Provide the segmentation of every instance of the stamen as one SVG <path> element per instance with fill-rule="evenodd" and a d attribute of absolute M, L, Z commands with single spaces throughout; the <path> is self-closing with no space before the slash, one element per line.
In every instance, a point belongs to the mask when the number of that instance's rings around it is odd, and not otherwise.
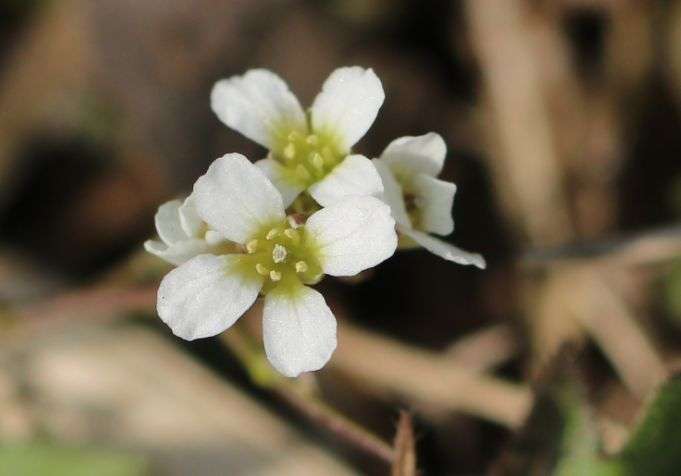
<path fill-rule="evenodd" d="M 277 244 L 274 247 L 272 254 L 272 258 L 274 262 L 275 263 L 279 263 L 283 262 L 286 258 L 287 254 L 287 250 L 284 246 Z"/>
<path fill-rule="evenodd" d="M 282 276 L 283 275 L 279 272 L 275 270 L 271 270 L 269 274 L 271 280 L 275 282 L 281 280 Z"/>
<path fill-rule="evenodd" d="M 318 144 L 319 140 L 317 136 L 313 134 L 309 135 L 308 135 L 306 139 L 307 144 L 311 145 L 315 145 Z"/>
<path fill-rule="evenodd" d="M 298 164 L 298 165 L 295 170 L 296 174 L 300 179 L 304 180 L 308 180 L 311 176 L 307 169 L 301 164 Z"/>
<path fill-rule="evenodd" d="M 260 263 L 257 263 L 255 267 L 256 270 L 258 274 L 265 276 L 269 274 L 269 269 Z"/>
<path fill-rule="evenodd" d="M 246 245 L 247 252 L 250 254 L 255 253 L 256 249 L 257 251 L 258 244 L 258 240 L 256 239 L 252 239 L 254 240 L 250 240 Z"/>
<path fill-rule="evenodd" d="M 285 158 L 289 160 L 293 159 L 295 157 L 296 151 L 295 145 L 291 142 L 289 142 L 284 149 L 283 153 Z"/>
<path fill-rule="evenodd" d="M 268 240 L 271 240 L 279 234 L 279 230 L 275 228 L 274 228 L 270 230 L 269 230 L 266 236 L 267 241 Z"/>
<path fill-rule="evenodd" d="M 324 160 L 322 156 L 317 152 L 316 152 L 312 154 L 310 158 L 313 166 L 317 169 L 321 170 L 323 168 L 324 164 Z"/>
<path fill-rule="evenodd" d="M 321 152 L 325 159 L 330 160 L 333 158 L 333 154 L 330 148 L 331 147 L 325 146 L 322 150 L 322 152 Z"/>
<path fill-rule="evenodd" d="M 307 263 L 304 261 L 299 261 L 295 263 L 295 268 L 296 272 L 300 273 L 304 273 L 305 272 L 309 269 Z"/>
<path fill-rule="evenodd" d="M 321 154 L 324 160 L 325 164 L 330 165 L 335 165 L 336 161 L 336 159 L 333 152 L 330 147 L 327 146 L 322 149 Z"/>
<path fill-rule="evenodd" d="M 296 230 L 291 228 L 286 228 L 288 229 L 284 230 L 284 235 L 290 239 L 292 240 L 296 240 L 299 238 L 299 234 Z"/>
<path fill-rule="evenodd" d="M 295 229 L 303 225 L 297 222 L 294 216 L 290 215 L 287 218 L 288 223 L 291 228 Z"/>
<path fill-rule="evenodd" d="M 288 135 L 287 137 L 288 141 L 293 142 L 298 139 L 299 135 L 300 134 L 296 131 L 291 131 Z"/>

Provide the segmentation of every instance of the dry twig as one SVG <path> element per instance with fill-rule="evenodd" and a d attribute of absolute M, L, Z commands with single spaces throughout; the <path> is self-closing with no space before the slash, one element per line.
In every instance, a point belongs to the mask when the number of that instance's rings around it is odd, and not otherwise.
<path fill-rule="evenodd" d="M 273 393 L 281 400 L 293 408 L 308 421 L 314 423 L 339 439 L 366 454 L 371 455 L 389 464 L 393 464 L 395 460 L 395 453 L 389 445 L 373 434 L 359 425 L 340 414 L 327 405 L 319 401 L 300 394 L 296 390 L 294 385 L 279 385 L 273 389 Z"/>
<path fill-rule="evenodd" d="M 571 263 L 587 262 L 607 264 L 611 266 L 628 267 L 651 265 L 670 261 L 681 256 L 681 226 L 673 226 L 650 230 L 627 237 L 597 242 L 576 243 L 548 249 L 530 250 L 521 257 L 520 262 L 523 266 L 531 268 Z"/>
<path fill-rule="evenodd" d="M 254 382 L 267 388 L 281 401 L 293 409 L 306 420 L 341 441 L 364 453 L 372 456 L 389 464 L 393 464 L 394 456 L 393 449 L 381 439 L 364 428 L 339 413 L 321 401 L 305 387 L 304 383 L 278 377 L 267 365 L 261 350 L 254 347 L 247 334 L 235 328 L 234 332 L 223 333 L 219 338 L 228 346 L 247 369 Z"/>

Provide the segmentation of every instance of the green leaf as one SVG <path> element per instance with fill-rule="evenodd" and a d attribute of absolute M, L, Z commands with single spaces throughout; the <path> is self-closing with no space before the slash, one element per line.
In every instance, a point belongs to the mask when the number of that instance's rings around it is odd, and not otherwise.
<path fill-rule="evenodd" d="M 558 402 L 558 406 L 562 414 L 563 424 L 563 432 L 561 444 L 561 453 L 566 457 L 581 460 L 588 459 L 597 453 L 598 449 L 598 441 L 595 429 L 593 426 L 591 414 L 587 406 L 581 397 L 581 390 L 574 385 L 564 384 L 555 397 Z"/>
<path fill-rule="evenodd" d="M 114 451 L 64 447 L 42 444 L 31 444 L 27 445 L 16 445 L 0 447 L 0 475 L 25 476 L 45 475 L 56 476 L 142 476 L 148 474 L 148 467 L 142 458 L 124 453 Z"/>
<path fill-rule="evenodd" d="M 594 423 L 592 412 L 582 396 L 583 390 L 574 382 L 565 382 L 556 392 L 555 397 L 558 404 L 557 407 L 561 413 L 563 422 L 560 453 L 556 466 L 552 474 L 556 476 L 622 476 L 626 474 L 620 462 L 602 459 L 600 455 L 600 441 Z"/>
<path fill-rule="evenodd" d="M 574 459 L 570 458 L 563 460 L 554 474 L 557 476 L 623 476 L 628 475 L 623 466 L 619 461 L 614 461 L 604 460 L 594 456 L 582 459 Z"/>
<path fill-rule="evenodd" d="M 654 399 L 650 402 L 642 419 L 627 444 L 616 459 L 625 466 L 629 475 L 647 475 L 660 476 L 681 474 L 681 375 L 676 375 L 662 385 Z"/>
<path fill-rule="evenodd" d="M 617 465 L 602 461 L 599 456 L 600 444 L 591 411 L 583 396 L 584 391 L 572 360 L 572 352 L 566 351 L 545 372 L 536 393 L 535 405 L 524 427 L 516 439 L 512 449 L 501 462 L 500 474 L 513 476 L 517 475 L 596 476 L 620 476 Z"/>

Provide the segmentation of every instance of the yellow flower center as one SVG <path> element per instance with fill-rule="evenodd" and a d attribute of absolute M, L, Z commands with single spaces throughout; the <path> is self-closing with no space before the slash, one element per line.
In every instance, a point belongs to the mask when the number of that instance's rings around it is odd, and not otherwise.
<path fill-rule="evenodd" d="M 412 228 L 417 229 L 421 229 L 423 199 L 414 190 L 413 182 L 408 174 L 393 171 L 394 176 L 401 188 L 406 212 Z M 403 249 L 410 249 L 420 246 L 412 238 L 402 234 L 398 234 L 398 248 Z"/>
<path fill-rule="evenodd" d="M 278 135 L 277 144 L 272 151 L 272 158 L 282 164 L 287 171 L 288 179 L 295 183 L 308 187 L 322 179 L 342 161 L 346 154 L 339 150 L 338 142 L 332 134 L 326 133 L 314 133 L 308 134 L 297 131 L 283 131 Z"/>
<path fill-rule="evenodd" d="M 319 248 L 314 241 L 313 237 L 306 231 L 304 226 L 296 225 L 292 219 L 265 227 L 246 243 L 246 253 L 242 260 L 243 270 L 249 273 L 256 273 L 265 279 L 262 291 L 263 295 L 275 288 L 292 291 L 301 284 L 311 285 L 321 281 L 323 273 L 319 260 Z"/>
<path fill-rule="evenodd" d="M 419 229 L 422 218 L 421 203 L 423 199 L 411 192 L 407 192 L 407 191 L 403 189 L 403 197 L 407 214 L 411 223 L 411 226 L 416 229 Z"/>

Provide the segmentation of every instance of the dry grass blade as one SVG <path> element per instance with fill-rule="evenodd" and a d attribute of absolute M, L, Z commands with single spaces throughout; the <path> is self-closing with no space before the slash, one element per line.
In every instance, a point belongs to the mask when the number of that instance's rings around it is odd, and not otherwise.
<path fill-rule="evenodd" d="M 629 390 L 640 399 L 647 398 L 667 376 L 666 368 L 653 343 L 638 323 L 636 318 L 626 304 L 604 277 L 595 272 L 584 276 L 582 283 L 584 296 L 583 307 L 578 314 L 578 318 L 589 334 L 598 344 L 612 364 Z"/>
<path fill-rule="evenodd" d="M 351 326 L 347 321 L 339 329 L 339 341 L 343 343 L 337 350 L 329 365 L 350 376 L 359 380 L 369 388 L 377 389 L 387 394 L 407 399 L 412 403 L 426 405 L 430 408 L 471 414 L 504 426 L 516 428 L 523 422 L 531 405 L 532 397 L 527 388 L 489 375 L 482 375 L 454 363 L 448 354 L 443 355 L 404 344 Z"/>
<path fill-rule="evenodd" d="M 416 467 L 416 457 L 415 442 L 412 418 L 408 412 L 403 410 L 400 413 L 394 444 L 394 449 L 395 457 L 392 468 L 391 476 L 414 476 L 417 474 Z"/>
<path fill-rule="evenodd" d="M 505 324 L 498 324 L 480 330 L 459 339 L 446 349 L 446 355 L 451 358 L 453 363 L 471 370 L 487 371 L 507 362 L 517 355 L 519 350 L 519 345 L 510 326 Z"/>
<path fill-rule="evenodd" d="M 492 124 L 491 141 L 492 152 L 491 169 L 500 194 L 501 207 L 533 243 L 548 245 L 562 242 L 572 234 L 567 203 L 561 181 L 563 174 L 552 129 L 552 120 L 544 93 L 539 48 L 548 46 L 542 34 L 546 32 L 530 21 L 525 2 L 517 1 L 476 0 L 465 3 L 471 31 L 471 41 L 479 59 L 485 84 L 487 107 Z"/>

